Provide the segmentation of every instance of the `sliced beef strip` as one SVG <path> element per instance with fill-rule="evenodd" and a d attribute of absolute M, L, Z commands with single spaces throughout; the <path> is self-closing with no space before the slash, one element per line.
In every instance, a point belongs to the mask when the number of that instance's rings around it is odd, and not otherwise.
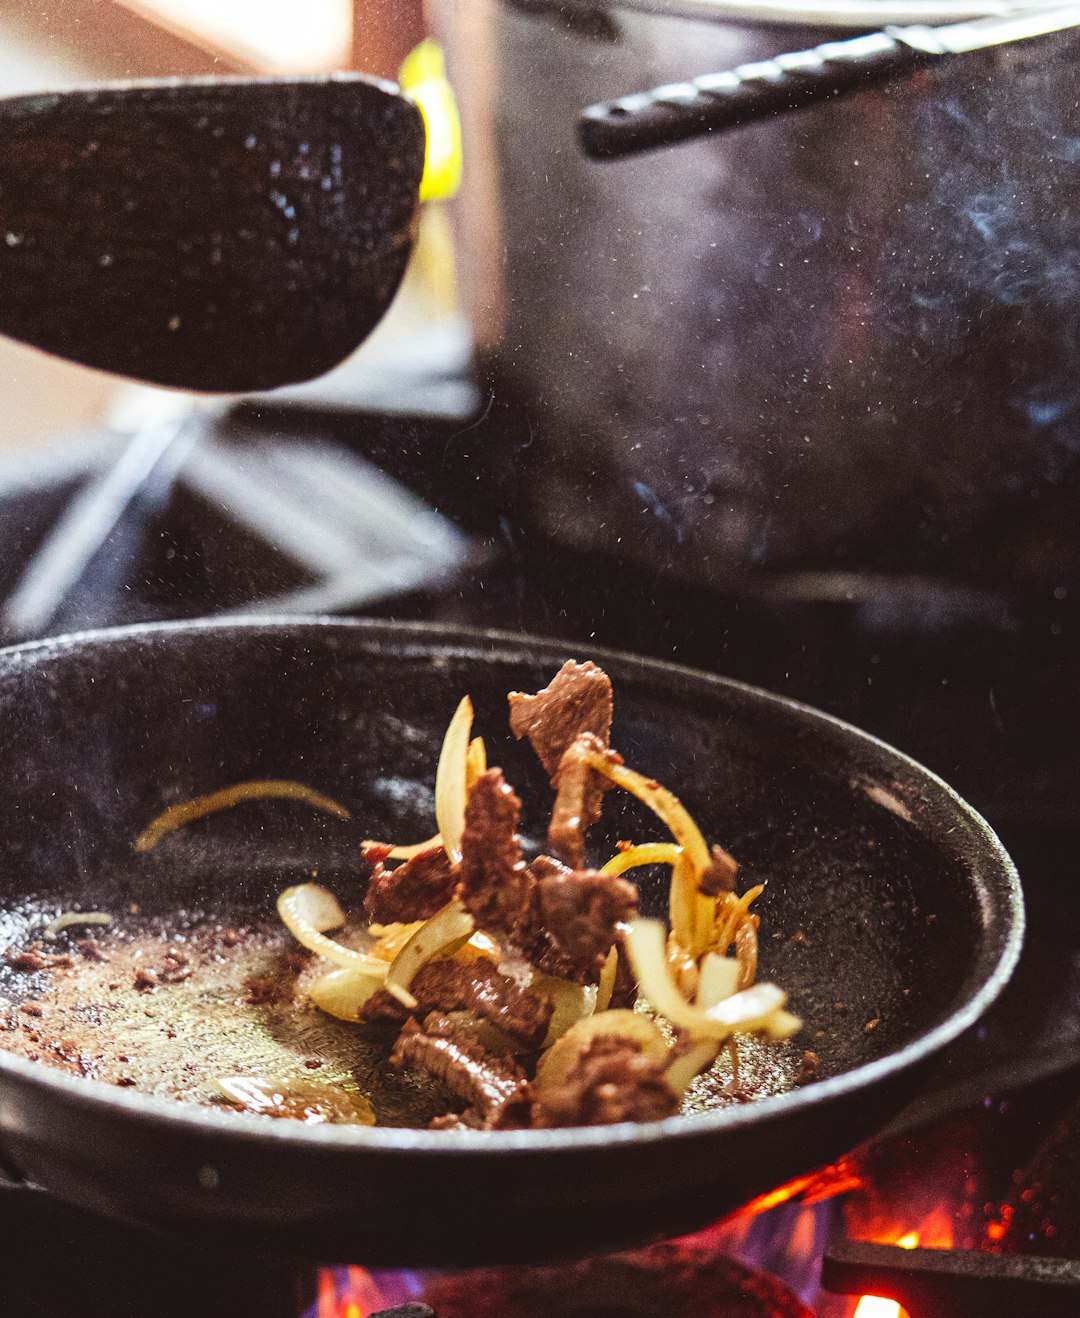
<path fill-rule="evenodd" d="M 545 1037 L 553 1010 L 552 1000 L 538 990 L 520 987 L 514 979 L 501 973 L 489 961 L 477 959 L 465 964 L 449 960 L 429 962 L 418 971 L 410 986 L 421 1013 L 465 1011 L 490 1022 L 528 1049 L 539 1048 Z M 384 989 L 379 989 L 365 1004 L 361 1013 L 363 1020 L 403 1022 L 410 1013 Z"/>
<path fill-rule="evenodd" d="M 547 857 L 538 857 L 531 866 L 536 882 L 529 914 L 517 932 L 517 943 L 528 958 L 543 972 L 583 983 L 595 983 L 612 946 L 621 939 L 622 927 L 636 912 L 638 895 L 635 886 L 624 879 L 587 870 L 572 870 Z"/>
<path fill-rule="evenodd" d="M 454 1026 L 438 1013 L 430 1013 L 421 1025 L 411 1018 L 402 1029 L 390 1058 L 392 1064 L 421 1066 L 443 1083 L 466 1108 L 461 1124 L 473 1125 L 476 1120 L 484 1128 L 514 1125 L 513 1112 L 520 1112 L 522 1125 L 528 1120 L 528 1093 L 525 1073 L 511 1059 L 490 1057 L 465 1030 Z"/>
<path fill-rule="evenodd" d="M 465 906 L 480 926 L 490 932 L 509 934 L 520 921 L 528 905 L 532 880 L 524 861 L 517 828 L 521 810 L 521 800 L 506 781 L 500 769 L 493 767 L 480 776 L 471 789 L 465 815 L 458 893 Z"/>
<path fill-rule="evenodd" d="M 572 867 L 579 868 L 584 864 L 585 832 L 601 818 L 603 793 L 613 784 L 594 770 L 583 758 L 582 751 L 593 750 L 605 755 L 613 763 L 622 764 L 622 757 L 610 750 L 592 733 L 584 733 L 573 742 L 563 756 L 553 782 L 557 793 L 548 832 L 549 846 Z"/>
<path fill-rule="evenodd" d="M 443 848 L 437 845 L 418 853 L 391 871 L 381 861 L 377 863 L 372 873 L 365 899 L 365 908 L 371 921 L 379 923 L 409 922 L 430 918 L 452 898 L 457 882 L 457 877 Z"/>
<path fill-rule="evenodd" d="M 574 1067 L 560 1085 L 547 1087 L 532 1086 L 533 1107 L 532 1124 L 539 1127 L 552 1127 L 610 1124 L 623 1121 L 638 1122 L 656 1120 L 675 1114 L 680 1106 L 680 1099 L 664 1081 L 662 1071 L 667 1062 L 643 1056 L 637 1043 L 621 1037 L 600 1035 L 592 1039 Z"/>
<path fill-rule="evenodd" d="M 710 862 L 702 874 L 699 884 L 699 890 L 704 896 L 717 897 L 725 893 L 734 893 L 738 864 L 732 856 L 717 844 L 710 849 Z"/>
<path fill-rule="evenodd" d="M 592 662 L 578 663 L 569 660 L 559 671 L 549 685 L 531 696 L 517 692 L 509 694 L 510 728 L 516 738 L 528 737 L 553 783 L 564 753 L 579 736 L 587 732 L 593 734 L 605 748 L 609 744 L 613 707 L 612 685 L 606 673 Z"/>

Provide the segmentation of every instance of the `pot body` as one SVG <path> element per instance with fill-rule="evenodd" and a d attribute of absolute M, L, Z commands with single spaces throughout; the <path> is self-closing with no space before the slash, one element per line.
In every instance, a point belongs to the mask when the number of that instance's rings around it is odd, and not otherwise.
<path fill-rule="evenodd" d="M 536 458 L 527 511 L 531 522 L 574 548 L 604 550 L 699 583 L 728 586 L 755 567 L 924 567 L 942 562 L 970 564 L 974 546 L 998 536 L 1010 512 L 1061 481 L 1080 439 L 1080 120 L 1074 85 L 1080 39 L 1068 33 L 961 59 L 882 90 L 619 162 L 588 161 L 575 143 L 576 114 L 591 102 L 841 38 L 841 25 L 771 25 L 716 6 L 709 18 L 635 7 L 517 7 L 503 0 L 439 0 L 437 12 L 465 128 L 465 187 L 460 199 L 462 285 L 490 386 L 513 394 L 528 417 Z"/>

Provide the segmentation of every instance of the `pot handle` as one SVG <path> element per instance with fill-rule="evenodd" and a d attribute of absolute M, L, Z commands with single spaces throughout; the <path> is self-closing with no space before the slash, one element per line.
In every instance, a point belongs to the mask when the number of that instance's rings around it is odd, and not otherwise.
<path fill-rule="evenodd" d="M 938 59 L 1050 33 L 1080 24 L 1080 5 L 940 27 L 917 25 L 897 27 L 741 66 L 726 72 L 704 75 L 688 82 L 667 85 L 591 106 L 581 112 L 578 125 L 580 142 L 586 154 L 597 159 L 614 158 L 724 130 L 751 121 L 844 96 L 861 89 L 891 81 Z"/>

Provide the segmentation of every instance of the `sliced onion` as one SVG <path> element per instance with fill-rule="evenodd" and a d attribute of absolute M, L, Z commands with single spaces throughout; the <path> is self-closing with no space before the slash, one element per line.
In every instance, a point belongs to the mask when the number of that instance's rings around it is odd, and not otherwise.
<path fill-rule="evenodd" d="M 487 769 L 486 748 L 482 737 L 476 737 L 469 743 L 466 761 L 466 782 L 467 790 L 470 790 L 479 777 L 483 775 Z"/>
<path fill-rule="evenodd" d="M 697 962 L 690 952 L 675 938 L 673 934 L 669 934 L 666 946 L 666 959 L 669 970 L 680 992 L 690 1000 L 696 996 L 700 976 Z"/>
<path fill-rule="evenodd" d="M 436 834 L 431 838 L 415 844 L 391 846 L 373 839 L 366 839 L 361 842 L 361 853 L 365 852 L 370 849 L 385 852 L 385 859 L 408 860 L 423 852 L 442 845 L 442 839 L 440 834 Z"/>
<path fill-rule="evenodd" d="M 595 1014 L 577 1022 L 550 1048 L 539 1059 L 536 1074 L 536 1082 L 541 1088 L 563 1083 L 581 1055 L 595 1037 L 608 1036 L 623 1038 L 637 1045 L 644 1056 L 664 1060 L 671 1049 L 659 1028 L 647 1016 L 628 1010 L 617 1009 Z"/>
<path fill-rule="evenodd" d="M 580 984 L 559 978 L 536 973 L 529 986 L 546 994 L 553 1001 L 554 1009 L 542 1047 L 548 1048 L 581 1020 L 592 1015 L 596 1007 L 598 991 L 596 986 Z"/>
<path fill-rule="evenodd" d="M 162 837 L 195 820 L 249 801 L 264 799 L 289 799 L 301 801 L 344 820 L 351 817 L 347 810 L 331 798 L 303 784 L 289 780 L 253 780 L 239 783 L 207 795 L 196 797 L 169 807 L 155 818 L 137 837 L 133 845 L 135 852 L 150 851 Z"/>
<path fill-rule="evenodd" d="M 328 1014 L 342 1020 L 354 1022 L 360 1020 L 360 1010 L 367 1001 L 383 984 L 383 977 L 349 969 L 336 969 L 321 977 L 307 988 L 308 995 L 317 1007 Z"/>
<path fill-rule="evenodd" d="M 728 893 L 718 902 L 716 918 L 709 944 L 710 950 L 724 956 L 736 936 L 739 927 L 748 914 L 750 905 L 764 892 L 765 884 L 759 884 L 749 888 L 739 899 Z"/>
<path fill-rule="evenodd" d="M 279 901 L 289 894 L 291 907 L 303 921 L 320 934 L 344 926 L 347 917 L 334 894 L 324 887 L 313 883 L 307 883 L 289 889 Z"/>
<path fill-rule="evenodd" d="M 751 916 L 742 921 L 736 930 L 735 942 L 736 946 L 736 958 L 740 968 L 740 988 L 746 988 L 753 984 L 756 978 L 758 962 L 757 917 Z"/>
<path fill-rule="evenodd" d="M 114 920 L 112 916 L 103 912 L 72 912 L 63 912 L 47 924 L 41 935 L 46 939 L 52 939 L 64 929 L 74 926 L 110 926 Z"/>
<path fill-rule="evenodd" d="M 742 990 L 705 1011 L 705 1020 L 723 1027 L 729 1031 L 750 1032 L 769 1029 L 769 1018 L 785 1006 L 788 994 L 777 985 L 763 982 Z"/>
<path fill-rule="evenodd" d="M 452 863 L 460 863 L 467 791 L 467 761 L 473 717 L 473 707 L 470 698 L 466 696 L 461 700 L 449 725 L 442 744 L 436 773 L 435 792 L 435 814 L 444 848 Z"/>
<path fill-rule="evenodd" d="M 354 950 L 326 937 L 323 930 L 338 927 L 345 922 L 345 916 L 335 898 L 326 889 L 314 884 L 305 884 L 287 889 L 278 899 L 277 908 L 282 921 L 297 940 L 310 950 L 342 967 L 380 976 L 386 975 L 387 963 L 376 957 Z"/>
<path fill-rule="evenodd" d="M 631 846 L 617 853 L 602 866 L 599 872 L 606 875 L 621 875 L 627 870 L 635 867 L 652 864 L 669 864 L 674 865 L 682 854 L 682 848 L 674 843 L 648 843 Z"/>
<path fill-rule="evenodd" d="M 720 1051 L 721 1045 L 715 1040 L 707 1039 L 694 1044 L 687 1051 L 680 1054 L 667 1068 L 664 1073 L 664 1080 L 676 1095 L 682 1096 L 696 1077 L 714 1063 Z"/>
<path fill-rule="evenodd" d="M 706 1009 L 731 996 L 738 990 L 741 971 L 739 963 L 735 959 L 719 956 L 714 953 L 708 953 L 702 961 L 695 1004 L 702 1009 Z"/>
<path fill-rule="evenodd" d="M 468 961 L 482 959 L 498 962 L 501 960 L 501 951 L 497 943 L 490 935 L 478 930 L 453 954 L 455 961 Z"/>
<path fill-rule="evenodd" d="M 802 1028 L 803 1022 L 799 1017 L 790 1012 L 781 1009 L 771 1013 L 762 1026 L 762 1031 L 770 1041 L 781 1042 L 791 1037 Z"/>
<path fill-rule="evenodd" d="M 309 1124 L 321 1123 L 374 1125 L 376 1121 L 374 1110 L 370 1102 L 363 1094 L 325 1085 L 254 1077 L 235 1076 L 218 1078 L 217 1083 L 223 1095 L 237 1108 L 261 1116 L 299 1120 Z"/>
<path fill-rule="evenodd" d="M 412 980 L 423 965 L 439 956 L 451 953 L 468 941 L 475 929 L 474 920 L 459 900 L 454 899 L 416 930 L 403 946 L 391 964 L 385 980 L 385 987 L 395 998 L 410 1010 L 417 1008 L 417 1000 L 409 991 Z"/>
<path fill-rule="evenodd" d="M 376 940 L 370 950 L 370 954 L 390 964 L 407 941 L 422 926 L 423 920 L 409 923 L 397 922 L 385 925 L 370 925 L 368 931 Z"/>
<path fill-rule="evenodd" d="M 385 859 L 408 860 L 425 851 L 444 846 L 441 833 L 437 833 L 430 838 L 419 843 L 404 845 L 392 845 L 372 839 L 364 839 L 361 844 L 361 852 L 371 849 L 385 851 Z M 474 783 L 487 769 L 486 749 L 482 738 L 478 737 L 469 742 L 466 760 L 466 791 L 470 790 Z"/>
<path fill-rule="evenodd" d="M 709 1038 L 722 1041 L 736 1031 L 753 1031 L 765 1028 L 767 1018 L 786 1003 L 786 994 L 775 984 L 759 984 L 733 995 L 706 1009 L 691 1004 L 678 989 L 668 969 L 663 926 L 657 921 L 638 919 L 631 922 L 626 944 L 641 992 L 658 1012 L 696 1039 Z"/>
<path fill-rule="evenodd" d="M 614 944 L 608 954 L 600 974 L 596 998 L 595 1011 L 599 1013 L 608 1009 L 615 987 L 618 965 L 618 948 Z"/>
<path fill-rule="evenodd" d="M 583 746 L 580 753 L 589 765 L 619 786 L 632 793 L 657 814 L 669 829 L 677 842 L 686 852 L 699 878 L 710 862 L 709 852 L 699 829 L 689 813 L 674 794 L 657 782 L 623 765 L 610 762 L 602 752 Z"/>

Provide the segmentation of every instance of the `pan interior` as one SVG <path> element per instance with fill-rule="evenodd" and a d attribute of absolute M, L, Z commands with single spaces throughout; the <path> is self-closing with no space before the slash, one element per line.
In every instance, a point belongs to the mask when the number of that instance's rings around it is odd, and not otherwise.
<path fill-rule="evenodd" d="M 356 845 L 366 835 L 413 842 L 434 832 L 432 781 L 442 732 L 461 694 L 471 693 L 492 763 L 501 763 L 525 802 L 524 834 L 541 839 L 552 797 L 541 768 L 506 730 L 506 692 L 542 686 L 561 661 L 554 650 L 448 647 L 382 638 L 355 627 L 165 629 L 23 653 L 0 671 L 0 715 L 8 732 L 0 837 L 4 868 L 0 945 L 20 949 L 61 909 L 104 910 L 115 919 L 92 954 L 76 945 L 88 932 L 74 929 L 48 950 L 70 955 L 74 965 L 0 971 L 0 1045 L 70 1071 L 188 1100 L 206 1101 L 218 1075 L 250 1074 L 328 1084 L 370 1094 L 380 1124 L 424 1124 L 441 1106 L 431 1085 L 387 1066 L 389 1039 L 328 1019 L 295 992 L 313 972 L 275 921 L 273 900 L 284 887 L 314 875 L 354 909 L 363 894 Z M 741 862 L 740 886 L 763 881 L 760 977 L 786 986 L 806 1028 L 785 1050 L 743 1049 L 750 1089 L 763 1095 L 790 1087 L 805 1049 L 818 1054 L 821 1076 L 840 1073 L 893 1051 L 944 1019 L 977 983 L 1005 930 L 996 926 L 988 879 L 979 870 L 977 829 L 940 788 L 895 757 L 844 729 L 736 687 L 626 663 L 610 666 L 616 690 L 615 744 L 631 765 L 656 776 L 682 796 L 710 840 L 721 841 Z M 131 840 L 165 805 L 249 778 L 293 778 L 326 792 L 352 809 L 348 823 L 317 815 L 294 803 L 258 802 L 192 825 L 143 856 L 132 853 Z M 610 855 L 618 839 L 659 840 L 663 830 L 632 801 L 613 791 L 590 845 L 595 864 Z M 730 1101 L 722 1066 L 690 1095 L 694 1110 Z M 663 876 L 645 873 L 640 887 L 647 912 L 663 907 Z M 139 983 L 141 967 L 153 969 L 157 984 Z"/>

